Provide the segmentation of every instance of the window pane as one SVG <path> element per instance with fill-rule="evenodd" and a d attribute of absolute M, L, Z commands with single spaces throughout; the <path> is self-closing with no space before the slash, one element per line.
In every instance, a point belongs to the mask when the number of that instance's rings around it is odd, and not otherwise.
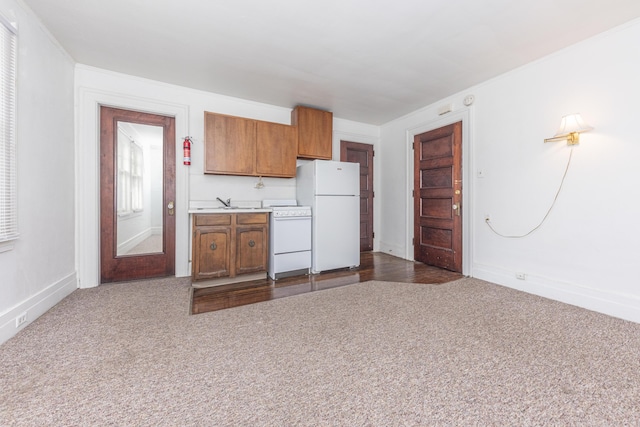
<path fill-rule="evenodd" d="M 17 178 L 15 124 L 15 102 L 16 38 L 15 29 L 6 25 L 4 19 L 0 19 L 0 131 L 0 241 L 15 239 L 18 235 L 17 218 Z"/>

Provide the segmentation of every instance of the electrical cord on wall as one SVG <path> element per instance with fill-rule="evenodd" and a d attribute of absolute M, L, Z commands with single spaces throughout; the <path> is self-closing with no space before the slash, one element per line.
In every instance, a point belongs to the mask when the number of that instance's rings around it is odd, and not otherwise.
<path fill-rule="evenodd" d="M 506 238 L 522 238 L 528 236 L 534 232 L 541 227 L 548 217 L 550 213 L 555 205 L 561 191 L 563 187 L 570 165 L 573 152 L 573 146 L 572 146 L 567 164 L 559 187 L 556 193 L 551 205 L 542 219 L 539 224 L 532 229 L 526 233 L 521 235 L 508 235 L 502 234 L 494 229 L 493 225 L 492 227 L 489 217 L 485 219 L 485 222 L 492 232 L 499 236 Z"/>

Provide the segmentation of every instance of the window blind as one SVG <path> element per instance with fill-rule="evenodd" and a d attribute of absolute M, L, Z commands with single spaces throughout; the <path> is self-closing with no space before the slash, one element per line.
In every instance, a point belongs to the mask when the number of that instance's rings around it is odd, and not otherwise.
<path fill-rule="evenodd" d="M 18 237 L 17 205 L 17 178 L 15 116 L 16 89 L 16 55 L 17 33 L 15 27 L 5 19 L 0 16 L 0 131 L 0 242 L 14 239 Z"/>

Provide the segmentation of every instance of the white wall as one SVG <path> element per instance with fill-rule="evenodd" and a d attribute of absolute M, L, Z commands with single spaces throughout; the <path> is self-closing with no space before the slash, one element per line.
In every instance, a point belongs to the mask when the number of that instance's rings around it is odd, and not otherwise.
<path fill-rule="evenodd" d="M 472 203 L 463 210 L 469 221 L 472 266 L 469 275 L 636 321 L 640 321 L 640 290 L 635 270 L 640 254 L 637 241 L 640 237 L 640 202 L 638 195 L 640 147 L 636 125 L 640 112 L 640 55 L 640 20 L 632 22 L 460 93 L 382 126 L 382 166 L 384 170 L 381 248 L 386 251 L 412 253 L 407 244 L 412 236 L 411 185 L 412 168 L 408 134 L 414 129 L 426 126 L 443 119 L 436 114 L 439 105 L 454 102 L 454 114 L 466 111 L 469 128 L 468 145 L 463 161 L 470 172 L 465 175 L 464 191 Z M 572 163 L 561 194 L 548 219 L 538 231 L 523 239 L 506 239 L 493 234 L 484 222 L 484 214 L 490 214 L 495 228 L 505 234 L 523 234 L 538 224 L 551 204 L 558 187 L 571 150 L 565 143 L 543 143 L 543 139 L 553 136 L 562 115 L 578 112 L 596 129 L 582 135 L 580 144 L 574 148 Z M 475 103 L 468 109 L 461 102 L 466 94 L 475 94 Z M 516 280 L 516 272 L 526 273 L 526 280 Z M 388 173 L 403 168 L 407 174 Z M 485 178 L 477 178 L 478 171 L 483 171 Z"/>
<path fill-rule="evenodd" d="M 5 341 L 76 288 L 74 238 L 74 183 L 73 62 L 55 42 L 28 8 L 21 2 L 10 0 L 0 0 L 0 13 L 18 26 L 17 126 L 19 211 L 18 216 L 20 236 L 8 250 L 0 253 L 0 343 Z M 27 323 L 19 328 L 15 328 L 15 317 L 27 312 Z"/>
<path fill-rule="evenodd" d="M 81 288 L 99 285 L 98 238 L 99 227 L 98 196 L 99 183 L 98 170 L 98 108 L 99 104 L 176 116 L 176 178 L 177 183 L 176 212 L 176 276 L 190 276 L 190 225 L 187 213 L 189 200 L 214 200 L 218 197 L 238 201 L 251 201 L 278 198 L 295 198 L 295 179 L 273 178 L 263 178 L 265 188 L 255 189 L 258 178 L 215 175 L 204 175 L 203 145 L 204 133 L 204 112 L 207 111 L 281 123 L 290 124 L 290 109 L 214 94 L 81 65 L 76 65 L 77 122 L 78 130 L 77 146 L 79 158 L 79 228 L 78 269 Z M 339 140 L 344 139 L 376 145 L 379 141 L 379 127 L 334 118 L 334 159 L 339 159 Z M 191 166 L 183 166 L 182 161 L 182 137 L 188 135 L 193 138 Z"/>

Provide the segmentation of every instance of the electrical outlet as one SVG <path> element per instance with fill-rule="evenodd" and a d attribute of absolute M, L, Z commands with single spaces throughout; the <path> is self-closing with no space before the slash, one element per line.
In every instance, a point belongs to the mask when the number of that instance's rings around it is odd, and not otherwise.
<path fill-rule="evenodd" d="M 522 272 L 517 272 L 515 275 L 516 278 L 520 280 L 526 280 L 526 274 Z"/>
<path fill-rule="evenodd" d="M 23 312 L 25 313 L 22 313 L 18 316 L 17 316 L 15 320 L 16 322 L 16 328 L 19 328 L 22 324 L 26 323 L 27 319 L 27 312 Z"/>

